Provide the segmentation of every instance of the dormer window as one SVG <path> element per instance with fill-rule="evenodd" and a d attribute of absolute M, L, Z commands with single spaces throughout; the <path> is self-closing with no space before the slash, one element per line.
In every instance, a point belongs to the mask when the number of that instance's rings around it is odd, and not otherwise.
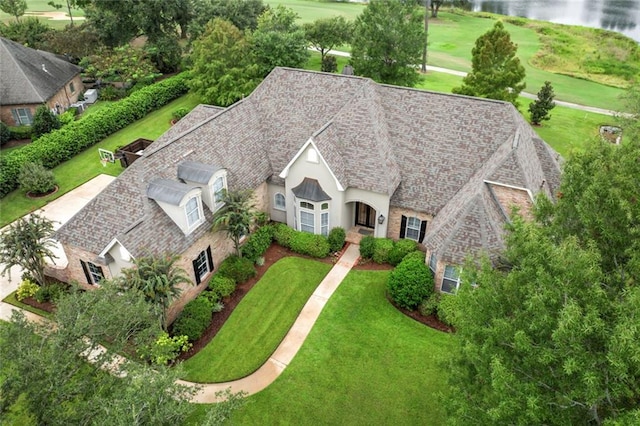
<path fill-rule="evenodd" d="M 178 165 L 178 178 L 186 184 L 199 187 L 202 191 L 202 200 L 212 213 L 222 207 L 222 201 L 223 189 L 227 189 L 227 174 L 226 170 L 218 166 L 189 161 L 184 161 Z"/>
<path fill-rule="evenodd" d="M 193 196 L 195 197 L 190 198 L 185 207 L 185 210 L 187 218 L 187 224 L 190 229 L 199 223 L 201 218 L 200 208 L 197 196 Z"/>
<path fill-rule="evenodd" d="M 213 198 L 216 209 L 220 208 L 223 203 L 223 189 L 226 188 L 224 176 L 218 176 L 215 180 L 212 186 Z"/>

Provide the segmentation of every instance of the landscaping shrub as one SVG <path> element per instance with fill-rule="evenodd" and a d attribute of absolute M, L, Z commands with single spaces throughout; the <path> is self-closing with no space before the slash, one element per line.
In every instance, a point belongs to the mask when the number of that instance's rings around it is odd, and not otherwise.
<path fill-rule="evenodd" d="M 328 240 L 331 252 L 337 252 L 341 250 L 345 243 L 346 233 L 344 229 L 340 227 L 335 227 L 330 230 L 328 237 Z"/>
<path fill-rule="evenodd" d="M 234 279 L 223 275 L 217 272 L 210 281 L 208 287 L 210 291 L 207 293 L 212 293 L 215 299 L 211 302 L 221 300 L 221 299 L 230 295 L 235 291 L 236 285 Z"/>
<path fill-rule="evenodd" d="M 148 345 L 143 345 L 138 348 L 138 354 L 140 358 L 156 365 L 166 365 L 171 361 L 175 360 L 179 356 L 181 352 L 187 352 L 192 346 L 187 335 L 178 335 L 171 337 L 165 332 L 162 332 L 154 342 Z"/>
<path fill-rule="evenodd" d="M 440 299 L 440 293 L 434 292 L 427 298 L 421 302 L 418 309 L 421 314 L 425 316 L 438 315 L 438 307 Z"/>
<path fill-rule="evenodd" d="M 287 248 L 291 248 L 291 241 L 296 231 L 289 227 L 283 223 L 279 223 L 274 225 L 273 236 L 276 242 L 280 245 Z"/>
<path fill-rule="evenodd" d="M 205 297 L 199 296 L 187 304 L 172 326 L 172 332 L 173 336 L 179 336 L 184 335 L 188 337 L 189 341 L 194 341 L 200 338 L 211 322 L 213 304 Z"/>
<path fill-rule="evenodd" d="M 255 276 L 257 273 L 252 261 L 246 258 L 241 258 L 236 255 L 231 255 L 222 262 L 218 270 L 218 274 L 231 278 L 236 284 L 242 283 Z"/>
<path fill-rule="evenodd" d="M 10 127 L 9 129 L 11 132 L 11 139 L 20 140 L 31 139 L 32 137 L 32 131 L 31 126 L 19 126 L 15 127 Z"/>
<path fill-rule="evenodd" d="M 393 248 L 394 244 L 393 240 L 386 238 L 376 238 L 375 241 L 374 250 L 372 258 L 373 261 L 380 264 L 388 262 L 389 258 L 389 254 Z"/>
<path fill-rule="evenodd" d="M 183 73 L 139 90 L 127 98 L 113 104 L 106 108 L 41 137 L 36 141 L 17 150 L 13 150 L 0 158 L 0 198 L 17 187 L 17 177 L 23 164 L 29 162 L 41 162 L 46 167 L 50 169 L 67 160 L 88 147 L 93 145 L 113 133 L 123 128 L 170 101 L 187 92 L 186 75 Z"/>
<path fill-rule="evenodd" d="M 75 121 L 76 112 L 76 108 L 71 108 L 62 114 L 58 116 L 59 120 L 63 127 Z"/>
<path fill-rule="evenodd" d="M 273 236 L 274 230 L 272 226 L 268 225 L 259 228 L 252 234 L 249 237 L 242 247 L 241 250 L 243 256 L 255 263 L 259 257 L 263 256 L 273 241 Z"/>
<path fill-rule="evenodd" d="M 24 279 L 19 286 L 16 291 L 16 300 L 21 301 L 30 297 L 34 297 L 40 288 L 40 286 L 31 280 L 27 279 Z"/>
<path fill-rule="evenodd" d="M 375 248 L 376 240 L 373 236 L 364 236 L 360 242 L 360 254 L 363 259 L 371 259 L 373 256 Z"/>
<path fill-rule="evenodd" d="M 54 301 L 61 295 L 64 290 L 62 286 L 57 284 L 48 284 L 40 287 L 37 291 L 34 296 L 37 301 L 41 303 L 45 302 Z"/>
<path fill-rule="evenodd" d="M 99 96 L 101 100 L 114 101 L 122 99 L 126 97 L 127 93 L 126 89 L 122 88 L 117 88 L 113 86 L 109 85 L 99 90 Z"/>
<path fill-rule="evenodd" d="M 56 185 L 55 177 L 52 171 L 46 169 L 41 163 L 30 162 L 23 164 L 18 177 L 18 181 L 21 188 L 23 188 L 26 192 L 36 194 L 44 194 L 54 189 Z"/>
<path fill-rule="evenodd" d="M 388 261 L 391 265 L 395 266 L 399 264 L 404 258 L 408 254 L 417 250 L 418 250 L 418 246 L 416 242 L 412 240 L 408 239 L 402 239 L 395 242 L 388 256 Z"/>
<path fill-rule="evenodd" d="M 31 127 L 33 139 L 36 139 L 45 134 L 47 134 L 54 130 L 61 128 L 62 125 L 58 117 L 52 113 L 46 105 L 39 105 L 36 110 L 33 118 L 33 122 Z"/>
<path fill-rule="evenodd" d="M 291 250 L 297 253 L 317 258 L 324 258 L 330 253 L 330 247 L 327 238 L 321 235 L 304 232 L 294 231 L 294 234 L 291 240 Z"/>
<path fill-rule="evenodd" d="M 444 323 L 450 326 L 455 326 L 456 320 L 456 315 L 458 308 L 458 303 L 460 298 L 455 295 L 441 294 L 440 300 L 438 304 L 437 314 L 439 319 Z"/>
<path fill-rule="evenodd" d="M 388 287 L 389 294 L 394 302 L 400 307 L 412 310 L 414 309 L 433 292 L 433 279 L 430 271 L 423 259 L 421 259 L 414 255 L 409 255 L 389 274 Z"/>
<path fill-rule="evenodd" d="M 189 109 L 185 108 L 186 107 L 181 107 L 172 112 L 172 119 L 176 121 L 177 122 L 189 113 Z"/>
<path fill-rule="evenodd" d="M 0 121 L 0 145 L 4 145 L 7 142 L 12 139 L 12 135 L 10 130 L 8 126 L 4 123 Z"/>

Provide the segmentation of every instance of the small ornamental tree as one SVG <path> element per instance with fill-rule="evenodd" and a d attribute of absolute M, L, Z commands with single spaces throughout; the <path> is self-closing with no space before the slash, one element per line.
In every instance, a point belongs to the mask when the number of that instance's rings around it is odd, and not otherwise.
<path fill-rule="evenodd" d="M 255 216 L 254 205 L 251 203 L 252 191 L 229 191 L 223 190 L 222 198 L 224 206 L 214 214 L 213 226 L 212 231 L 225 231 L 232 240 L 238 257 L 243 257 L 240 248 L 240 239 L 244 236 L 249 234 L 251 224 Z"/>
<path fill-rule="evenodd" d="M 525 69 L 516 56 L 517 45 L 512 42 L 508 31 L 505 30 L 501 21 L 497 21 L 493 28 L 478 38 L 472 51 L 472 71 L 463 80 L 462 86 L 453 88 L 453 93 L 506 101 L 510 102 L 517 106 L 517 99 L 520 93 L 525 87 Z"/>
<path fill-rule="evenodd" d="M 342 44 L 349 43 L 352 31 L 352 24 L 341 16 L 336 16 L 329 18 L 321 18 L 309 23 L 303 25 L 306 38 L 311 46 L 321 53 L 321 62 L 324 63 L 329 51 Z M 330 73 L 335 71 L 326 71 Z"/>
<path fill-rule="evenodd" d="M 53 262 L 56 257 L 51 249 L 56 244 L 51 240 L 54 230 L 51 220 L 34 213 L 27 217 L 18 219 L 0 234 L 0 263 L 4 265 L 2 275 L 9 271 L 11 267 L 18 266 L 28 273 L 42 287 L 45 283 L 44 267 L 46 257 Z"/>
<path fill-rule="evenodd" d="M 54 130 L 58 129 L 62 126 L 57 116 L 51 112 L 46 105 L 40 105 L 36 110 L 33 120 L 32 129 L 33 138 L 35 139 Z"/>
<path fill-rule="evenodd" d="M 550 81 L 546 81 L 537 95 L 537 99 L 529 104 L 528 111 L 530 112 L 531 124 L 538 125 L 542 122 L 550 119 L 549 111 L 556 106 L 554 99 L 555 95 L 552 87 Z"/>
<path fill-rule="evenodd" d="M 15 17 L 16 22 L 19 22 L 19 18 L 24 15 L 24 14 L 27 9 L 27 4 L 26 0 L 0 0 L 0 10 Z"/>

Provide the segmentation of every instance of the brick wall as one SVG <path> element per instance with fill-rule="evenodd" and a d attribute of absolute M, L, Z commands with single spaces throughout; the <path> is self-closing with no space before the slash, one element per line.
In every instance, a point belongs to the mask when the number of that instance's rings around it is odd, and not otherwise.
<path fill-rule="evenodd" d="M 45 273 L 58 279 L 64 282 L 70 282 L 74 280 L 78 282 L 83 288 L 92 289 L 96 287 L 88 283 L 80 261 L 91 262 L 102 268 L 106 280 L 112 278 L 108 267 L 97 262 L 98 255 L 87 251 L 75 246 L 62 244 L 68 263 L 66 268 L 62 268 L 54 266 L 47 266 Z"/>
<path fill-rule="evenodd" d="M 433 219 L 431 215 L 414 211 L 410 209 L 391 206 L 389 210 L 389 214 L 387 230 L 387 237 L 395 240 L 399 239 L 401 223 L 401 219 L 403 215 L 407 217 L 416 217 L 422 221 L 426 220 L 428 222 L 427 229 L 428 232 L 430 222 Z"/>
<path fill-rule="evenodd" d="M 527 220 L 531 220 L 533 219 L 531 211 L 533 204 L 529 195 L 528 192 L 523 190 L 500 185 L 491 185 L 491 188 L 501 206 L 506 214 L 510 216 L 513 206 L 517 206 L 521 215 Z"/>

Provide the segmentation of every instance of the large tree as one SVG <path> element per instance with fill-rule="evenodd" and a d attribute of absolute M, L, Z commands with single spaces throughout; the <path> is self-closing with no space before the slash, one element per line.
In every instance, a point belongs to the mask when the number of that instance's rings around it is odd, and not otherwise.
<path fill-rule="evenodd" d="M 478 283 L 477 289 L 463 288 L 455 323 L 460 345 L 454 352 L 450 364 L 452 396 L 446 403 L 459 425 L 470 422 L 500 424 L 601 424 L 607 421 L 625 422 L 639 417 L 638 402 L 640 398 L 640 329 L 637 315 L 640 309 L 640 212 L 638 175 L 640 171 L 640 145 L 635 139 L 619 146 L 598 140 L 591 143 L 585 152 L 572 156 L 565 165 L 563 178 L 555 204 L 543 198 L 537 200 L 536 213 L 537 222 L 528 224 L 516 219 L 507 238 L 507 248 L 498 271 L 486 262 L 480 272 L 474 273 L 472 264 L 465 268 L 468 282 Z"/>
<path fill-rule="evenodd" d="M 321 18 L 309 23 L 304 24 L 303 28 L 305 32 L 306 38 L 311 46 L 321 53 L 321 61 L 324 61 L 329 51 L 342 44 L 349 43 L 352 31 L 352 25 L 341 16 L 326 18 Z"/>
<path fill-rule="evenodd" d="M 202 35 L 208 22 L 215 18 L 221 18 L 229 21 L 241 31 L 250 30 L 255 30 L 258 24 L 258 18 L 268 7 L 263 2 L 263 0 L 236 0 L 232 1 L 224 0 L 203 0 L 194 3 L 194 17 L 189 27 L 190 40 L 194 41 Z"/>
<path fill-rule="evenodd" d="M 192 67 L 190 74 L 189 86 L 194 92 L 198 93 L 204 102 L 223 106 L 227 106 L 250 94 L 260 81 L 259 71 L 254 59 L 250 45 L 243 33 L 230 22 L 220 18 L 216 18 L 209 22 L 203 35 L 194 43 L 191 57 Z"/>
<path fill-rule="evenodd" d="M 507 101 L 517 106 L 517 99 L 520 93 L 525 87 L 525 70 L 517 56 L 517 45 L 511 41 L 510 36 L 501 21 L 497 21 L 494 27 L 478 38 L 472 51 L 472 71 L 463 80 L 462 86 L 453 89 L 453 93 Z"/>
<path fill-rule="evenodd" d="M 50 259 L 53 263 L 56 257 L 52 249 L 55 245 L 51 238 L 54 232 L 53 223 L 48 219 L 33 212 L 27 217 L 20 218 L 3 231 L 0 235 L 0 263 L 4 265 L 3 274 L 10 272 L 10 268 L 17 266 L 30 275 L 41 286 L 45 284 L 44 268 L 46 259 Z"/>
<path fill-rule="evenodd" d="M 257 28 L 251 35 L 250 39 L 255 59 L 262 77 L 266 76 L 272 69 L 279 66 L 297 68 L 303 67 L 307 62 L 309 55 L 304 31 L 296 22 L 298 16 L 292 9 L 279 5 L 275 8 L 266 10 L 259 16 Z"/>
<path fill-rule="evenodd" d="M 134 84 L 139 81 L 150 81 L 159 75 L 158 70 L 148 57 L 148 52 L 139 48 L 123 47 L 118 47 L 113 49 L 109 49 L 105 48 L 100 50 L 95 54 L 83 58 L 80 63 L 84 70 L 83 74 L 88 77 L 95 79 L 100 79 L 106 82 L 122 82 Z"/>
<path fill-rule="evenodd" d="M 19 22 L 19 18 L 23 15 L 27 9 L 27 4 L 26 0 L 0 0 L 0 10 L 15 17 L 17 22 Z"/>
<path fill-rule="evenodd" d="M 424 30 L 421 10 L 416 7 L 415 1 L 403 2 L 399 0 L 372 0 L 355 21 L 352 42 L 352 51 L 351 60 L 356 74 L 368 77 L 382 83 L 406 86 L 413 86 L 418 83 L 421 78 L 414 67 L 421 63 L 423 48 L 426 41 L 426 35 Z"/>

